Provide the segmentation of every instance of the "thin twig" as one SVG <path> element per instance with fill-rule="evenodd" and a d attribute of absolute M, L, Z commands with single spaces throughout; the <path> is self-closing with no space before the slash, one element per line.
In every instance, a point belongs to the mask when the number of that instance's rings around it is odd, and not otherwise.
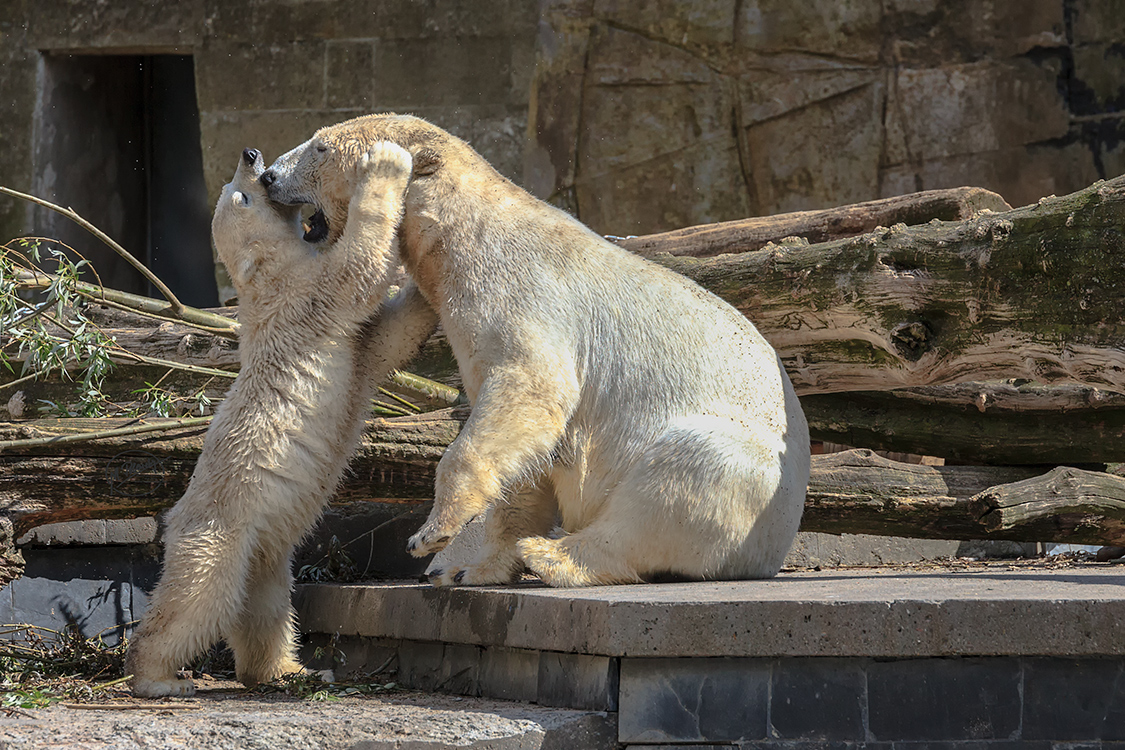
<path fill-rule="evenodd" d="M 412 413 L 400 407 L 381 401 L 377 399 L 373 399 L 372 402 L 376 410 L 379 410 L 386 415 L 395 416 L 412 416 Z"/>
<path fill-rule="evenodd" d="M 0 390 L 10 387 L 18 385 L 22 383 L 36 379 L 38 377 L 38 373 L 33 373 L 31 374 L 6 383 L 0 383 Z"/>
<path fill-rule="evenodd" d="M 112 350 L 115 354 L 139 363 L 146 364 L 191 372 L 202 375 L 232 379 L 236 378 L 238 373 L 207 367 L 182 363 L 170 360 L 143 355 L 132 352 L 116 344 Z"/>
<path fill-rule="evenodd" d="M 187 326 L 226 338 L 238 339 L 237 321 L 229 321 L 236 327 L 232 328 L 220 328 L 209 326 L 190 320 L 186 317 L 195 308 L 185 308 L 185 317 L 178 319 L 119 303 L 107 297 L 92 295 L 78 289 L 77 293 L 85 299 L 112 308 L 149 318 Z"/>
<path fill-rule="evenodd" d="M 379 387 L 378 392 L 385 396 L 392 398 L 414 413 L 418 413 L 423 412 L 421 408 L 407 400 L 383 387 Z"/>
<path fill-rule="evenodd" d="M 202 710 L 205 706 L 193 704 L 173 704 L 165 703 L 143 704 L 97 704 L 63 703 L 62 706 L 69 709 L 90 710 L 115 710 L 119 711 L 130 710 Z"/>
<path fill-rule="evenodd" d="M 1 193 L 40 205 L 58 213 L 70 219 L 88 231 L 120 255 L 142 274 L 148 281 L 154 285 L 169 302 L 172 310 L 176 317 L 182 317 L 184 306 L 165 284 L 153 273 L 130 253 L 119 244 L 95 226 L 83 218 L 71 208 L 65 208 L 40 198 L 0 186 Z"/>
<path fill-rule="evenodd" d="M 134 677 L 130 674 L 114 680 L 98 684 L 94 686 L 93 690 L 103 690 L 126 682 Z"/>
<path fill-rule="evenodd" d="M 184 306 L 179 316 L 173 317 L 162 314 L 167 308 L 163 301 L 76 280 L 74 287 L 76 293 L 92 301 L 124 307 L 128 310 L 173 322 L 191 326 L 230 338 L 237 338 L 240 327 L 238 321 L 194 307 Z M 37 289 L 47 288 L 56 276 L 39 270 L 18 270 L 15 278 L 24 288 Z"/>
<path fill-rule="evenodd" d="M 430 399 L 445 403 L 448 407 L 464 403 L 461 392 L 457 389 L 417 375 L 399 370 L 393 370 L 389 377 L 391 381 L 400 386 L 419 393 Z"/>
<path fill-rule="evenodd" d="M 82 442 L 101 438 L 116 437 L 151 432 L 168 431 L 176 429 L 200 426 L 209 424 L 213 418 L 212 416 L 179 419 L 161 423 L 140 424 L 135 426 L 39 438 L 30 438 L 4 441 L 0 441 L 0 449 L 34 447 L 64 443 Z"/>

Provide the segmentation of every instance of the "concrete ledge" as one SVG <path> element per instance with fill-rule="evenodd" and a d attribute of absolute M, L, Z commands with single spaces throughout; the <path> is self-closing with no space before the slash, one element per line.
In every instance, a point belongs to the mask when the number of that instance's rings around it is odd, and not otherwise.
<path fill-rule="evenodd" d="M 304 632 L 607 656 L 680 657 L 857 657 L 902 658 L 958 656 L 1125 656 L 1125 570 L 1117 566 L 1090 566 L 1059 569 L 1010 569 L 994 566 L 964 571 L 934 570 L 864 570 L 785 573 L 769 581 L 668 584 L 560 590 L 529 584 L 508 587 L 437 589 L 422 584 L 306 585 L 298 587 L 296 602 Z"/>

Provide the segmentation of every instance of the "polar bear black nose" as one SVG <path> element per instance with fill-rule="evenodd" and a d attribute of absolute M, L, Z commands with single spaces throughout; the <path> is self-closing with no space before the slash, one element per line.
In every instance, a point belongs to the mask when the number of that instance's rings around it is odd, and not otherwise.
<path fill-rule="evenodd" d="M 260 155 L 260 154 L 256 149 L 250 148 L 245 148 L 242 154 L 243 158 L 247 165 L 251 166 L 256 162 Z"/>
<path fill-rule="evenodd" d="M 259 178 L 259 180 L 262 185 L 268 188 L 276 181 L 276 177 L 272 171 L 273 170 L 266 170 Z"/>

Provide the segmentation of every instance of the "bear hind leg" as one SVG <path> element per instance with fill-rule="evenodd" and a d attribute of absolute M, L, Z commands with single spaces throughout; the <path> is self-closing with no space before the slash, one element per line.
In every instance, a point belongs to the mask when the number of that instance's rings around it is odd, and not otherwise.
<path fill-rule="evenodd" d="M 525 564 L 545 583 L 553 587 L 581 587 L 601 585 L 641 583 L 642 579 L 626 558 L 618 544 L 614 543 L 612 534 L 608 534 L 605 523 L 597 523 L 560 539 L 551 539 L 543 537 L 528 537 L 518 541 L 517 548 Z"/>
<path fill-rule="evenodd" d="M 178 677 L 177 672 L 186 663 L 217 641 L 239 615 L 245 597 L 251 542 L 246 534 L 216 534 L 207 532 L 188 535 L 169 541 L 165 557 L 164 571 L 141 624 L 131 640 L 125 662 L 125 672 L 130 675 L 133 694 L 139 697 L 191 696 L 195 689 L 191 680 Z"/>
<path fill-rule="evenodd" d="M 247 687 L 272 680 L 287 674 L 303 672 L 303 668 L 296 658 L 296 620 L 291 598 L 292 585 L 291 558 L 292 548 L 277 552 L 259 551 L 252 565 L 244 606 L 238 618 L 226 635 L 226 639 L 235 656 L 237 679 Z"/>

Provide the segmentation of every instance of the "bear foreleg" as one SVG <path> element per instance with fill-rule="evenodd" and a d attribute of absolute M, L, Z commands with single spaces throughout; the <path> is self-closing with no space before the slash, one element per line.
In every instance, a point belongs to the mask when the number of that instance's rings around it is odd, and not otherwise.
<path fill-rule="evenodd" d="M 525 567 L 516 545 L 517 541 L 524 537 L 547 534 L 554 524 L 557 510 L 557 501 L 552 484 L 546 476 L 529 488 L 498 501 L 487 514 L 484 524 L 484 541 L 474 561 L 466 566 L 432 570 L 426 579 L 437 586 L 506 584 L 516 581 Z"/>
<path fill-rule="evenodd" d="M 336 246 L 323 256 L 324 266 L 321 274 L 326 283 L 321 288 L 335 300 L 353 299 L 360 303 L 371 294 L 382 296 L 391 266 L 395 260 L 396 234 L 403 215 L 405 195 L 412 173 L 412 157 L 408 151 L 390 142 L 379 142 L 372 146 L 358 161 L 355 192 L 350 203 L 346 226 Z"/>
<path fill-rule="evenodd" d="M 408 552 L 417 557 L 439 552 L 473 518 L 489 509 L 500 497 L 503 490 L 539 473 L 546 467 L 578 400 L 578 385 L 572 364 L 545 356 L 528 362 L 497 367 L 487 378 L 473 404 L 472 414 L 439 463 L 436 474 L 434 505 L 425 523 L 408 541 Z"/>

